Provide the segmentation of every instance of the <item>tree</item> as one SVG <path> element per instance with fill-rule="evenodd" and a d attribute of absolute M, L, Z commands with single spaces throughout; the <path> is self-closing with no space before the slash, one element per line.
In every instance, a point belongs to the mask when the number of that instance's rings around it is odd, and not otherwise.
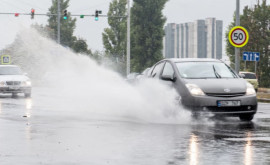
<path fill-rule="evenodd" d="M 81 53 L 85 54 L 90 55 L 92 54 L 91 50 L 88 49 L 88 46 L 85 40 L 83 39 L 78 39 L 73 43 L 72 48 L 76 53 Z"/>
<path fill-rule="evenodd" d="M 260 60 L 257 64 L 257 73 L 256 73 L 259 78 L 259 83 L 261 87 L 270 87 L 269 80 L 270 82 L 270 50 L 269 52 L 270 44 L 270 6 L 267 5 L 266 0 L 263 0 L 261 4 L 259 3 L 252 8 L 250 8 L 247 6 L 244 8 L 243 13 L 240 18 L 241 26 L 245 27 L 249 33 L 249 41 L 246 46 L 241 49 L 241 55 L 244 51 L 261 52 Z M 228 32 L 235 24 L 233 21 L 228 28 L 226 36 L 227 43 L 226 48 L 227 54 L 234 54 L 234 47 L 229 43 L 228 38 Z M 246 62 L 246 70 L 249 71 L 255 72 L 255 62 Z M 240 70 L 244 70 L 244 62 L 241 60 Z M 234 63 L 234 56 L 230 58 Z"/>
<path fill-rule="evenodd" d="M 103 43 L 105 50 L 105 52 L 109 58 L 114 59 L 115 63 L 117 66 L 116 70 L 122 74 L 125 74 L 126 58 L 126 37 L 127 29 L 126 31 L 127 18 L 125 17 L 127 10 L 126 8 L 127 2 L 126 0 L 113 0 L 110 4 L 109 10 L 107 16 L 108 14 L 108 23 L 110 27 L 111 28 L 105 28 L 103 33 L 102 34 Z"/>
<path fill-rule="evenodd" d="M 70 15 L 70 13 L 69 11 L 67 15 L 68 15 L 66 20 L 61 17 L 60 22 L 61 26 L 60 27 L 60 32 L 61 30 L 60 37 L 61 41 L 60 42 L 63 46 L 72 47 L 72 46 L 76 40 L 76 38 L 73 34 L 75 28 L 76 18 L 72 19 Z M 57 15 L 50 15 L 48 21 L 48 27 L 51 29 L 53 29 L 53 39 L 57 40 Z M 57 0 L 52 0 L 52 5 L 49 9 L 49 13 L 57 14 L 58 5 Z M 62 11 L 61 13 L 69 7 L 69 0 L 59 0 L 60 2 L 60 7 Z"/>
<path fill-rule="evenodd" d="M 131 57 L 132 71 L 139 72 L 146 68 L 151 66 L 155 63 L 163 58 L 162 53 L 163 44 L 164 30 L 163 28 L 166 20 L 162 13 L 162 11 L 167 0 L 133 0 L 133 6 L 131 10 Z"/>

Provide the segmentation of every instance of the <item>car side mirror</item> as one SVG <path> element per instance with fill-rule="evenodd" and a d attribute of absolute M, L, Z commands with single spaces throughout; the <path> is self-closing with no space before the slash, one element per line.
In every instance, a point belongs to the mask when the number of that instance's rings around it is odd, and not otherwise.
<path fill-rule="evenodd" d="M 163 75 L 162 74 L 161 79 L 165 81 L 170 81 L 174 82 L 176 79 L 177 78 L 173 75 Z"/>

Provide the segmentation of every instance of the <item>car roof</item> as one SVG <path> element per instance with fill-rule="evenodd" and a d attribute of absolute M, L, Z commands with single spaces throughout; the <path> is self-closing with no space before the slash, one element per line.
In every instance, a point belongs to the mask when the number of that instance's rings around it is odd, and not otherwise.
<path fill-rule="evenodd" d="M 223 62 L 217 59 L 205 58 L 168 58 L 163 60 L 168 60 L 172 62 Z"/>
<path fill-rule="evenodd" d="M 256 73 L 252 72 L 241 71 L 238 73 L 246 74 L 246 73 L 250 74 L 254 74 Z"/>

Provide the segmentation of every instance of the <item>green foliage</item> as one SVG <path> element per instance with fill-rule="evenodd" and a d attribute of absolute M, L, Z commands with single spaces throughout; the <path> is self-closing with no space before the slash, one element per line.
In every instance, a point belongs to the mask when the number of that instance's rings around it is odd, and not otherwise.
<path fill-rule="evenodd" d="M 88 45 L 84 39 L 77 39 L 77 37 L 73 35 L 75 27 L 76 27 L 76 18 L 72 19 L 70 15 L 70 12 L 67 12 L 67 19 L 64 19 L 62 15 L 60 21 L 60 40 L 61 45 L 68 47 L 69 47 L 75 51 L 73 52 L 85 54 L 91 56 L 92 56 L 92 52 L 88 49 Z M 49 36 L 55 40 L 57 40 L 57 30 L 58 32 L 57 25 L 57 15 L 51 15 L 48 20 L 48 24 L 47 28 L 49 29 L 50 34 Z M 60 0 L 60 7 L 62 12 L 60 13 L 63 15 L 65 9 L 66 11 L 69 6 L 69 0 Z M 57 14 L 58 5 L 57 0 L 52 0 L 52 5 L 49 9 L 49 13 Z"/>
<path fill-rule="evenodd" d="M 60 36 L 61 41 L 60 42 L 63 46 L 72 47 L 73 43 L 76 41 L 76 37 L 72 35 L 76 26 L 75 25 L 76 21 L 75 17 L 73 20 L 70 16 L 70 12 L 68 12 L 68 17 L 65 21 L 62 16 L 59 23 L 61 24 L 60 31 L 61 31 Z M 48 26 L 49 28 L 53 29 L 53 37 L 56 41 L 57 37 L 57 15 L 50 15 L 52 16 L 47 16 L 49 17 L 48 22 L 49 23 Z M 61 13 L 63 14 L 63 12 L 65 9 L 66 11 L 69 6 L 69 0 L 60 0 L 60 7 L 62 11 Z M 57 0 L 52 0 L 52 5 L 49 9 L 49 13 L 57 13 Z"/>
<path fill-rule="evenodd" d="M 132 26 L 131 33 L 131 63 L 132 67 L 131 70 L 136 72 L 140 72 L 146 68 L 151 66 L 155 63 L 163 58 L 162 53 L 164 31 L 163 29 L 166 18 L 163 16 L 162 11 L 167 0 L 133 0 L 133 6 L 131 10 L 131 28 Z"/>
<path fill-rule="evenodd" d="M 260 87 L 270 87 L 270 53 L 269 49 L 270 41 L 270 6 L 266 4 L 266 0 L 263 0 L 261 4 L 258 4 L 251 8 L 247 6 L 244 8 L 243 13 L 240 18 L 241 26 L 245 27 L 249 33 L 249 41 L 247 45 L 241 49 L 241 55 L 245 51 L 260 52 L 261 56 L 260 55 L 260 60 L 257 64 L 257 74 L 259 81 Z M 232 22 L 227 31 L 226 36 L 226 44 L 227 42 L 226 48 L 227 54 L 234 54 L 234 47 L 229 43 L 228 38 L 228 32 L 236 23 Z M 249 71 L 255 72 L 255 62 L 246 62 L 246 70 Z M 243 60 L 241 56 L 240 70 L 244 70 L 245 65 Z M 231 59 L 232 62 L 234 62 L 234 56 Z"/>
<path fill-rule="evenodd" d="M 105 28 L 103 33 L 102 34 L 103 43 L 105 50 L 105 52 L 109 58 L 114 59 L 115 63 L 116 66 L 117 64 L 117 71 L 124 75 L 125 74 L 126 58 L 126 44 L 127 24 L 127 18 L 125 17 L 116 17 L 119 16 L 125 16 L 127 11 L 126 6 L 128 1 L 124 0 L 113 0 L 110 4 L 109 10 L 107 16 L 108 14 L 108 23 L 110 27 L 111 28 Z"/>
<path fill-rule="evenodd" d="M 88 49 L 88 46 L 85 40 L 83 39 L 78 39 L 73 43 L 72 48 L 76 53 L 89 54 L 87 55 L 93 54 L 90 52 L 92 51 Z"/>

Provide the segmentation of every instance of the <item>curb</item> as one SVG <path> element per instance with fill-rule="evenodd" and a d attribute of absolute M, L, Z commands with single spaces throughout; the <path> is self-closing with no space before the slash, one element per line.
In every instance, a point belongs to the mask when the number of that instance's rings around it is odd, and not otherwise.
<path fill-rule="evenodd" d="M 258 102 L 270 103 L 270 99 L 262 98 L 258 99 L 257 98 Z"/>

